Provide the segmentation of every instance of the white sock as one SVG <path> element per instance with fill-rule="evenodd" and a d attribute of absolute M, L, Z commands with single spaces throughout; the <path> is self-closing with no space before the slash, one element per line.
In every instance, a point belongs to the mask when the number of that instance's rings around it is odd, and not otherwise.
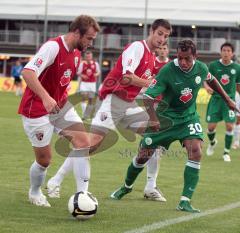
<path fill-rule="evenodd" d="M 61 167 L 60 167 L 55 175 L 55 176 L 52 177 L 49 181 L 50 183 L 53 182 L 56 184 L 61 185 L 61 184 L 63 180 L 65 175 L 71 171 L 73 170 L 73 158 L 68 156 L 65 160 Z"/>
<path fill-rule="evenodd" d="M 147 167 L 147 182 L 145 188 L 146 189 L 153 189 L 157 186 L 156 182 L 158 174 L 160 163 L 159 164 L 160 158 L 160 149 L 156 149 L 153 155 L 149 161 L 148 160 Z"/>
<path fill-rule="evenodd" d="M 84 102 L 81 102 L 82 113 L 82 117 L 83 116 L 86 110 L 87 106 L 87 102 L 83 101 Z"/>
<path fill-rule="evenodd" d="M 240 125 L 235 125 L 234 130 L 234 142 L 238 142 L 239 144 L 240 136 Z"/>
<path fill-rule="evenodd" d="M 76 181 L 77 188 L 77 192 L 84 191 L 88 191 L 89 182 L 90 176 L 90 165 L 89 148 L 86 148 L 82 149 L 76 149 L 72 151 L 73 166 L 73 170 Z"/>
<path fill-rule="evenodd" d="M 44 167 L 39 164 L 35 161 L 34 162 L 30 168 L 30 193 L 33 195 L 39 195 L 41 192 L 41 186 L 44 182 L 46 176 L 47 170 L 48 169 Z"/>

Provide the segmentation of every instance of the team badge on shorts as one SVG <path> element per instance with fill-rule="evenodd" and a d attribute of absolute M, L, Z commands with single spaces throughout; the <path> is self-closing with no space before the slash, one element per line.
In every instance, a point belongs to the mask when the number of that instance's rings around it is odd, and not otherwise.
<path fill-rule="evenodd" d="M 106 112 L 102 112 L 100 116 L 100 120 L 103 121 L 105 121 L 108 117 L 107 113 Z"/>
<path fill-rule="evenodd" d="M 152 143 L 152 139 L 150 137 L 146 137 L 145 140 L 146 145 L 151 145 Z"/>
<path fill-rule="evenodd" d="M 188 88 L 184 88 L 181 92 L 181 96 L 179 97 L 180 101 L 183 101 L 181 102 L 186 103 L 191 100 L 193 96 L 192 93 L 192 89 Z"/>
<path fill-rule="evenodd" d="M 44 133 L 42 132 L 37 132 L 35 135 L 38 140 L 38 141 L 42 141 L 43 137 L 44 137 Z"/>

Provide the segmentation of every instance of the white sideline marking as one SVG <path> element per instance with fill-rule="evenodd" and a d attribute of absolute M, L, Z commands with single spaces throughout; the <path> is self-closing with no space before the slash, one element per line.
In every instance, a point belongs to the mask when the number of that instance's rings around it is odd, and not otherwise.
<path fill-rule="evenodd" d="M 240 207 L 240 202 L 235 202 L 237 203 L 232 203 L 228 205 L 226 205 L 222 207 L 217 208 L 208 210 L 201 213 L 196 213 L 185 216 L 180 217 L 172 219 L 168 219 L 163 221 L 156 222 L 149 225 L 145 225 L 142 227 L 131 230 L 124 232 L 125 233 L 143 233 L 148 232 L 166 227 L 167 226 L 173 225 L 179 223 L 189 221 L 193 219 L 195 219 L 206 216 L 223 212 L 234 209 Z"/>

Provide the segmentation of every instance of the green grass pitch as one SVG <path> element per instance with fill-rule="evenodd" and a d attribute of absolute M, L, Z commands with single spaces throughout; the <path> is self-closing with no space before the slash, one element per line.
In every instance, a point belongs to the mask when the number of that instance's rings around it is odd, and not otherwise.
<path fill-rule="evenodd" d="M 86 221 L 75 221 L 68 212 L 67 207 L 68 198 L 75 192 L 75 183 L 71 173 L 66 177 L 61 188 L 61 200 L 49 200 L 53 208 L 41 208 L 29 204 L 27 198 L 29 183 L 29 167 L 34 159 L 31 146 L 23 130 L 21 119 L 17 112 L 19 100 L 13 93 L 0 93 L 0 98 L 0 188 L 0 233 L 16 232 L 21 233 L 61 233 L 65 232 L 102 233 L 117 233 L 141 227 L 152 223 L 189 215 L 175 210 L 182 190 L 183 176 L 183 171 L 186 158 L 182 153 L 176 155 L 176 151 L 183 151 L 177 142 L 172 145 L 169 153 L 162 158 L 158 181 L 158 185 L 167 198 L 167 203 L 161 203 L 143 200 L 143 190 L 146 178 L 146 171 L 141 174 L 134 187 L 133 192 L 120 201 L 114 201 L 109 198 L 110 193 L 122 184 L 127 167 L 131 160 L 131 156 L 122 156 L 121 153 L 125 150 L 135 153 L 139 141 L 133 142 L 127 142 L 124 138 L 120 137 L 118 142 L 111 148 L 91 158 L 92 170 L 90 190 L 97 198 L 99 203 L 99 209 L 97 214 L 93 219 Z M 232 162 L 228 163 L 223 162 L 222 157 L 225 127 L 221 123 L 217 130 L 217 136 L 219 143 L 214 156 L 210 157 L 205 156 L 206 143 L 205 143 L 200 175 L 200 181 L 193 198 L 193 205 L 204 211 L 240 201 L 240 150 L 231 152 Z M 176 224 L 151 232 L 174 233 L 240 233 L 240 209 L 236 208 L 225 212 L 203 217 L 186 222 Z M 53 150 L 53 158 L 52 165 L 48 168 L 47 180 L 54 174 L 64 159 Z M 199 111 L 202 117 L 202 124 L 206 133 L 206 125 L 204 121 L 206 105 L 198 105 Z M 54 136 L 53 144 L 56 139 Z"/>

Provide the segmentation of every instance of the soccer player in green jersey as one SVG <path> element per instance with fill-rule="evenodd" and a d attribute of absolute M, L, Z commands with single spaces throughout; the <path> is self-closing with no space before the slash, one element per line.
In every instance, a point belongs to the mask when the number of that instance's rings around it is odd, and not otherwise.
<path fill-rule="evenodd" d="M 177 140 L 187 149 L 188 158 L 184 172 L 184 185 L 179 205 L 177 207 L 178 210 L 195 213 L 200 211 L 191 206 L 190 201 L 198 183 L 199 175 L 203 134 L 201 125 L 199 120 L 199 116 L 196 111 L 196 100 L 198 92 L 202 85 L 205 79 L 211 88 L 220 94 L 230 109 L 235 110 L 236 106 L 235 102 L 228 96 L 216 79 L 210 74 L 206 65 L 196 59 L 196 45 L 190 40 L 182 40 L 177 47 L 177 58 L 163 67 L 157 75 L 155 85 L 150 85 L 144 95 L 144 103 L 150 118 L 148 130 L 146 131 L 140 144 L 138 155 L 134 158 L 127 171 L 124 185 L 111 194 L 111 198 L 118 200 L 128 193 L 132 191 L 133 184 L 137 177 L 143 169 L 146 163 L 152 155 L 156 147 L 161 146 L 168 150 L 171 143 Z M 162 93 L 163 97 L 156 110 L 154 108 L 154 99 Z"/>
<path fill-rule="evenodd" d="M 208 124 L 208 132 L 207 134 L 210 142 L 207 149 L 206 154 L 209 156 L 213 155 L 215 147 L 217 143 L 217 139 L 215 138 L 216 132 L 217 123 L 223 120 L 225 123 L 226 130 L 225 137 L 225 146 L 223 156 L 224 161 L 228 162 L 232 161 L 229 154 L 233 138 L 233 132 L 234 124 L 236 120 L 235 112 L 230 109 L 218 93 L 214 92 L 205 84 L 205 88 L 206 88 L 208 92 L 212 93 L 208 106 L 206 116 L 206 120 Z M 232 44 L 227 42 L 221 45 L 221 59 L 211 62 L 209 66 L 209 70 L 212 75 L 218 80 L 225 92 L 229 95 L 231 99 L 235 100 L 236 87 L 237 85 L 237 90 L 240 91 L 240 65 L 233 62 L 232 58 L 234 54 L 234 48 Z"/>

